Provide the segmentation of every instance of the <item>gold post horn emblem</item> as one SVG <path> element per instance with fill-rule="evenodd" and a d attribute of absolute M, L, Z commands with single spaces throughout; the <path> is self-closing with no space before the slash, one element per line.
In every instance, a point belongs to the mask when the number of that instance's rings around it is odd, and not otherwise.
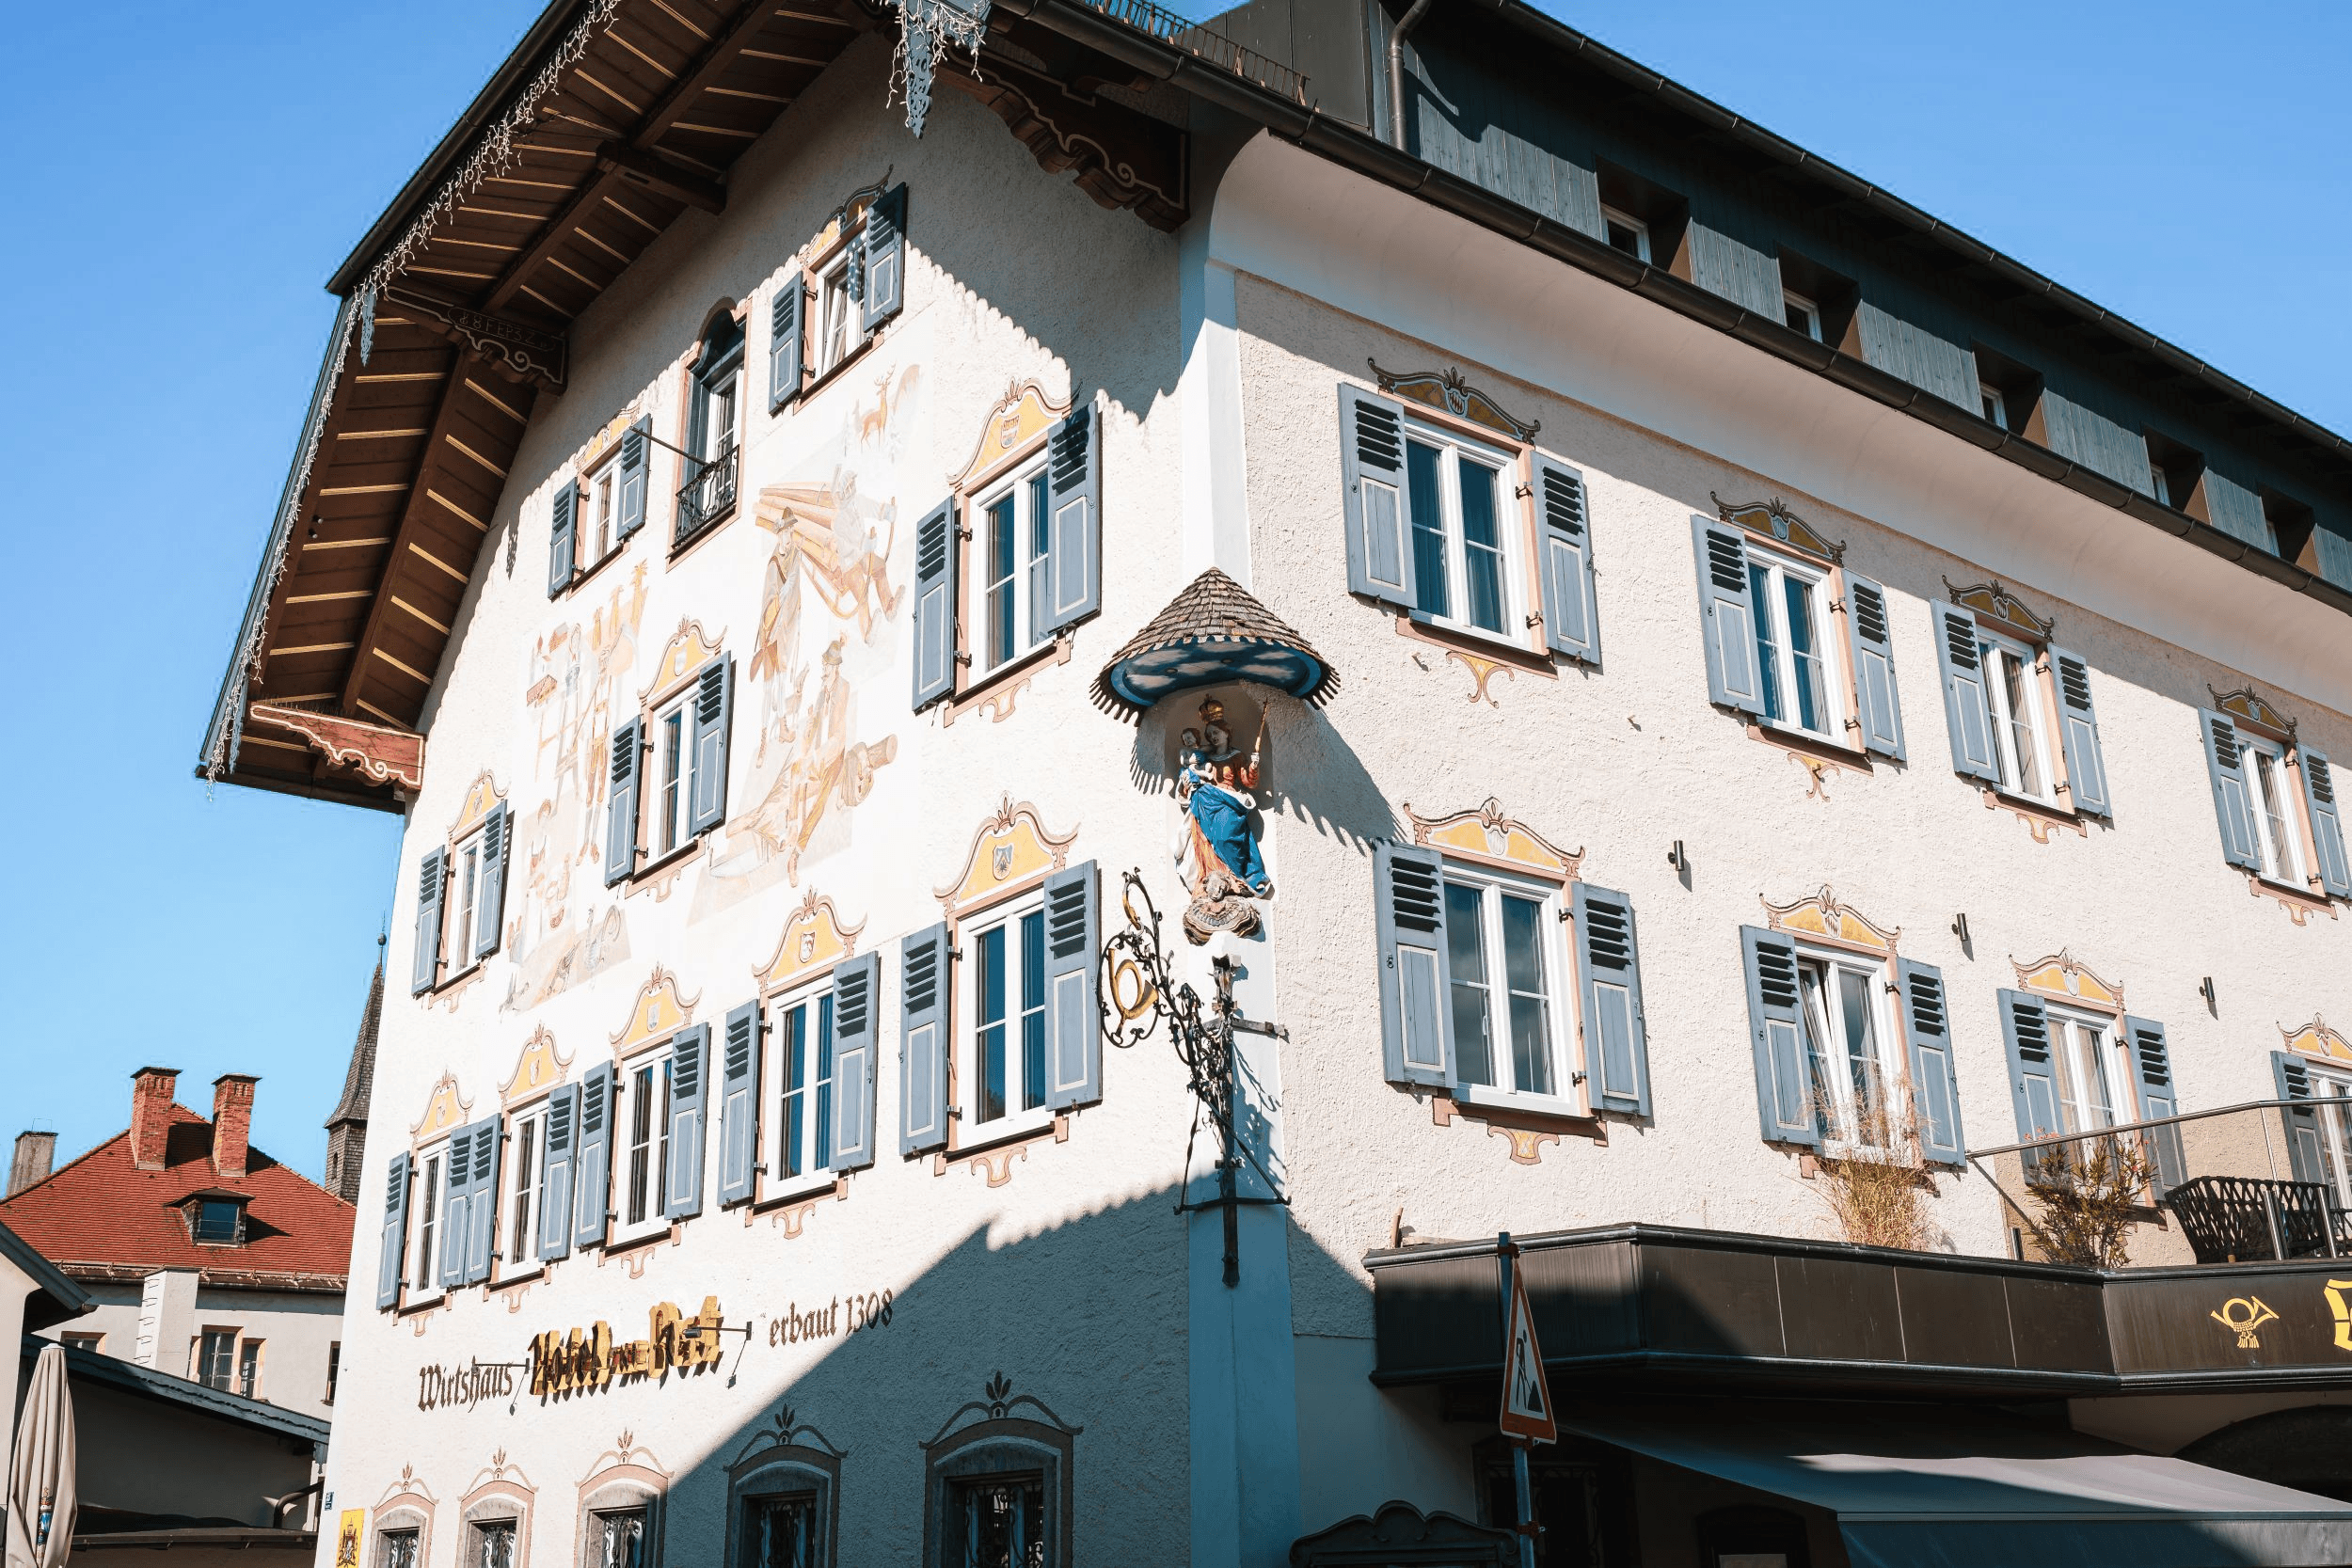
<path fill-rule="evenodd" d="M 2236 1334 L 2238 1348 L 2259 1349 L 2258 1328 L 2278 1318 L 2278 1314 L 2257 1297 L 2231 1298 L 2220 1310 L 2208 1315 Z"/>

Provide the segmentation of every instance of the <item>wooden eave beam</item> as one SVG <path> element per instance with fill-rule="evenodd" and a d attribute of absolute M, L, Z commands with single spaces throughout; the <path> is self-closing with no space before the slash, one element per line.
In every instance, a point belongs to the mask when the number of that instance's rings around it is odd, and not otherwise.
<path fill-rule="evenodd" d="M 726 197 L 725 187 L 670 163 L 655 153 L 616 143 L 607 143 L 598 149 L 598 168 L 606 174 L 616 174 L 625 182 L 714 214 L 723 212 Z"/>
<path fill-rule="evenodd" d="M 750 0 L 725 21 L 710 44 L 649 110 L 629 140 L 632 147 L 649 151 L 695 103 L 697 100 L 740 59 L 743 52 L 772 15 L 773 7 L 765 0 Z"/>

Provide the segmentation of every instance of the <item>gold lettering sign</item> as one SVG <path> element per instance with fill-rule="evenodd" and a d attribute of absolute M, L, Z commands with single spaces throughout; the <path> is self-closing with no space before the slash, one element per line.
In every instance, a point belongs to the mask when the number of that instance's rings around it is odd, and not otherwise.
<path fill-rule="evenodd" d="M 2346 1292 L 2352 1292 L 2352 1280 L 2328 1279 L 2322 1290 L 2334 1320 L 2334 1345 L 2341 1350 L 2352 1351 L 2352 1301 L 2347 1300 Z"/>
<path fill-rule="evenodd" d="M 690 1319 L 674 1303 L 662 1303 L 650 1309 L 647 1338 L 615 1344 L 609 1323 L 599 1321 L 589 1329 L 548 1330 L 534 1338 L 530 1346 L 531 1393 L 541 1396 L 562 1396 L 607 1387 L 616 1378 L 633 1382 L 675 1371 L 681 1376 L 717 1365 L 722 1357 L 723 1318 L 717 1296 L 707 1296 L 700 1310 Z"/>

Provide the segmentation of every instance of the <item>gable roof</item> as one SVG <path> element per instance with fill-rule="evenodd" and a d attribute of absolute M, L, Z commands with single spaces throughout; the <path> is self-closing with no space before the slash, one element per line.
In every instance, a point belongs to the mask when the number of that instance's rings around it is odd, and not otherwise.
<path fill-rule="evenodd" d="M 128 1129 L 0 1204 L 0 1220 L 72 1279 L 131 1279 L 158 1269 L 201 1270 L 212 1283 L 269 1289 L 342 1291 L 347 1275 L 356 1209 L 256 1148 L 249 1149 L 246 1176 L 225 1180 L 212 1166 L 213 1124 L 176 1102 L 171 1109 L 164 1169 L 141 1171 L 134 1164 Z M 240 1246 L 199 1245 L 177 1205 L 199 1194 L 230 1193 L 246 1200 L 247 1242 Z"/>

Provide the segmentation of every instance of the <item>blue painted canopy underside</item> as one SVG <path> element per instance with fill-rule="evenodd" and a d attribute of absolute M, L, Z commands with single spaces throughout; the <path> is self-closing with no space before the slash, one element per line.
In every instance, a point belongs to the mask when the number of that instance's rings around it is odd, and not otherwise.
<path fill-rule="evenodd" d="M 1314 691 L 1326 675 L 1322 661 L 1298 649 L 1265 640 L 1198 640 L 1150 648 L 1116 660 L 1104 673 L 1107 683 L 1123 701 L 1142 709 L 1182 690 L 1239 680 L 1253 682 L 1303 697 Z"/>

